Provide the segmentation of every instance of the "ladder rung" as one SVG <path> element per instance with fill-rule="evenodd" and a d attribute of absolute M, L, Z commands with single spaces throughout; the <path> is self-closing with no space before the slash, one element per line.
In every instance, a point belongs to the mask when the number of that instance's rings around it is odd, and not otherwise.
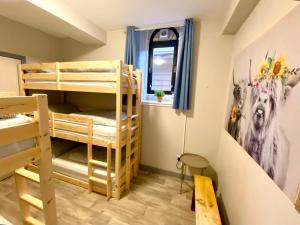
<path fill-rule="evenodd" d="M 107 185 L 105 184 L 107 184 L 107 180 L 106 180 L 92 176 L 88 178 L 90 179 L 88 180 L 98 183 Z"/>
<path fill-rule="evenodd" d="M 28 194 L 25 194 L 20 197 L 21 199 L 22 200 L 34 207 L 40 210 L 43 210 L 43 204 L 41 200 L 33 196 Z"/>
<path fill-rule="evenodd" d="M 90 163 L 96 166 L 103 167 L 107 168 L 107 163 L 105 162 L 100 161 L 91 159 L 92 160 L 89 160 Z"/>
<path fill-rule="evenodd" d="M 131 139 L 131 143 L 135 142 L 136 140 L 137 142 L 137 136 L 136 136 Z"/>
<path fill-rule="evenodd" d="M 40 179 L 38 174 L 23 168 L 19 168 L 21 169 L 18 169 L 14 172 L 18 175 L 28 179 L 37 183 L 40 183 Z"/>
<path fill-rule="evenodd" d="M 137 147 L 134 147 L 131 152 L 130 155 L 134 154 L 138 149 Z"/>
<path fill-rule="evenodd" d="M 138 127 L 136 126 L 134 126 L 131 128 L 131 132 L 135 131 Z"/>
<path fill-rule="evenodd" d="M 140 116 L 137 114 L 135 114 L 131 116 L 131 119 L 134 119 Z"/>
<path fill-rule="evenodd" d="M 131 166 L 135 164 L 137 160 L 135 156 L 133 160 L 132 159 L 130 166 L 131 164 Z"/>
<path fill-rule="evenodd" d="M 36 225 L 43 225 L 45 224 L 40 221 L 30 216 L 26 218 L 25 221 L 26 222 L 29 224 Z"/>

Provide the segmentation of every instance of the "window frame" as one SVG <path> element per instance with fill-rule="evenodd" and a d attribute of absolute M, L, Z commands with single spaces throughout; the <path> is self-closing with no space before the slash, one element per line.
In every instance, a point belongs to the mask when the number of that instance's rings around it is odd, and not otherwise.
<path fill-rule="evenodd" d="M 172 70 L 171 87 L 171 91 L 164 91 L 166 95 L 172 95 L 174 91 L 175 85 L 176 74 L 177 64 L 178 53 L 179 37 L 178 31 L 174 28 L 163 28 L 159 29 L 156 29 L 152 34 L 150 38 L 149 47 L 148 71 L 147 88 L 147 94 L 154 94 L 154 90 L 151 89 L 152 83 L 153 60 L 153 52 L 154 48 L 167 47 L 174 47 L 173 67 Z M 153 41 L 154 38 L 158 32 L 163 29 L 167 29 L 170 30 L 174 32 L 176 36 L 176 40 L 158 41 Z"/>

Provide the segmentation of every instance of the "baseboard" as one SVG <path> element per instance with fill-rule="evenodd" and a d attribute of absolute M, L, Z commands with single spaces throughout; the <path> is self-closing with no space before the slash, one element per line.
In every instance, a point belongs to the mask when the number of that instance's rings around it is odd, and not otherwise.
<path fill-rule="evenodd" d="M 181 178 L 181 174 L 180 173 L 172 172 L 174 171 L 169 171 L 154 167 L 146 165 L 141 164 L 140 167 L 141 170 L 150 172 L 155 173 L 156 173 L 169 176 L 176 177 L 179 179 Z M 187 175 L 185 177 L 185 180 L 191 180 L 192 182 L 193 178 L 194 177 Z"/>

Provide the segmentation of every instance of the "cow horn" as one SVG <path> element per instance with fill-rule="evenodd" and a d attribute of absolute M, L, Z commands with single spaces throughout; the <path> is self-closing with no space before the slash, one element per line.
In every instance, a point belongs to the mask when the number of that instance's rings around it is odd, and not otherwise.
<path fill-rule="evenodd" d="M 250 58 L 249 72 L 249 83 L 248 84 L 249 86 L 253 86 L 253 83 L 251 77 L 251 73 L 252 73 L 251 69 L 252 65 L 252 61 Z"/>
<path fill-rule="evenodd" d="M 236 86 L 235 80 L 234 69 L 233 72 L 233 85 Z"/>
<path fill-rule="evenodd" d="M 268 50 L 265 56 L 265 60 L 267 60 L 269 52 L 269 50 Z"/>

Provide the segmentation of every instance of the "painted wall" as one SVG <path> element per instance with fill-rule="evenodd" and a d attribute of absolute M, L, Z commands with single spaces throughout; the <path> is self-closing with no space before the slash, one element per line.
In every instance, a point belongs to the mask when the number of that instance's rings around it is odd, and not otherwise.
<path fill-rule="evenodd" d="M 285 195 L 274 183 L 267 175 L 225 130 L 222 122 L 221 133 L 217 163 L 217 169 L 219 180 L 219 191 L 222 195 L 222 198 L 226 208 L 228 217 L 231 225 L 292 225 L 300 224 L 300 215 Z M 244 24 L 234 38 L 233 47 L 232 59 L 240 52 L 270 28 L 292 9 L 297 3 L 292 1 L 280 0 L 261 0 L 260 2 Z M 232 75 L 231 70 L 227 72 L 227 88 L 223 89 L 225 97 L 229 94 L 229 84 L 231 81 Z M 225 116 L 226 101 L 224 99 L 223 107 L 224 111 L 223 120 Z M 231 60 L 231 69 L 233 64 L 233 60 Z"/>
<path fill-rule="evenodd" d="M 218 141 L 220 134 L 220 126 L 222 119 L 223 106 L 220 102 L 225 101 L 222 90 L 224 83 L 224 71 L 228 71 L 230 59 L 232 37 L 219 36 L 222 25 L 221 21 L 212 21 L 208 20 L 201 23 L 197 22 L 195 28 L 194 65 L 193 92 L 192 109 L 187 113 L 185 143 L 183 147 L 184 139 L 185 115 L 174 110 L 170 107 L 162 107 L 154 105 L 143 104 L 143 131 L 142 156 L 141 163 L 150 166 L 170 171 L 177 172 L 176 166 L 177 154 L 181 154 L 184 148 L 186 152 L 194 152 L 205 156 L 214 166 L 218 148 Z M 125 48 L 125 40 L 126 36 L 123 29 L 118 31 L 112 31 L 107 33 L 107 45 L 101 47 L 85 46 L 72 40 L 65 40 L 63 55 L 65 60 L 90 60 L 113 59 L 123 59 Z"/>
<path fill-rule="evenodd" d="M 63 50 L 62 55 L 64 60 L 69 61 L 92 60 L 100 60 L 111 59 L 109 60 L 118 59 L 123 59 L 125 52 L 125 43 L 126 35 L 125 30 L 117 30 L 113 31 L 107 31 L 107 44 L 103 46 L 84 45 L 72 39 L 65 39 L 63 42 Z"/>
<path fill-rule="evenodd" d="M 56 61 L 61 59 L 61 42 L 59 39 L 55 38 L 35 29 L 29 27 L 25 25 L 12 21 L 4 17 L 0 17 L 0 26 L 1 30 L 0 41 L 0 51 L 2 51 L 21 55 L 26 56 L 28 62 L 37 62 Z"/>

